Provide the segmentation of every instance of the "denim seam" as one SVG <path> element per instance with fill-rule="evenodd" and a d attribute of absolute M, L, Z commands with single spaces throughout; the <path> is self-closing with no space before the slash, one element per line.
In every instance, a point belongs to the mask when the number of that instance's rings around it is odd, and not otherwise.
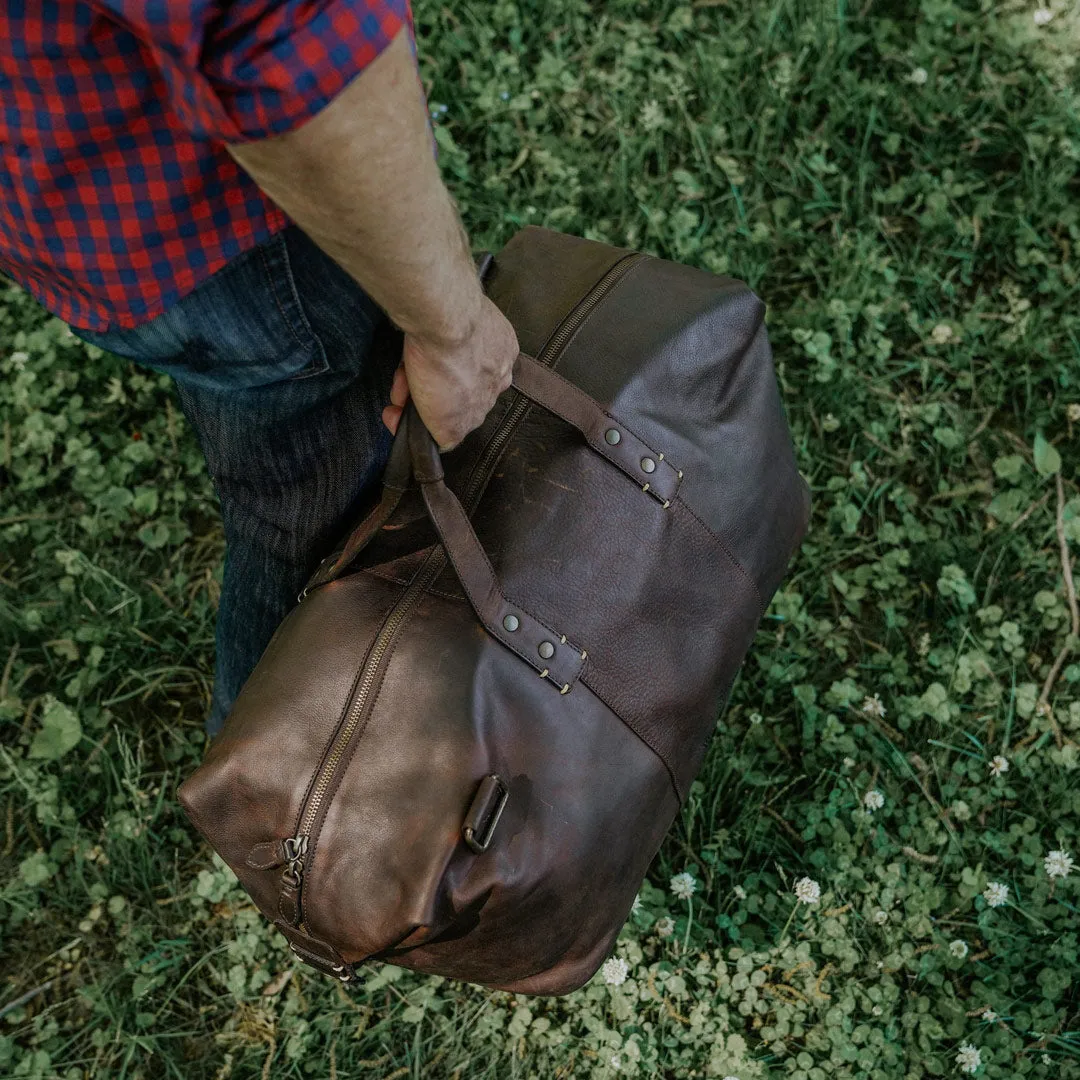
<path fill-rule="evenodd" d="M 281 298 L 265 245 L 260 250 L 260 254 L 270 291 L 285 324 L 299 346 L 304 347 L 305 343 L 297 332 L 294 324 L 286 310 Z M 280 241 L 281 250 L 284 256 L 283 262 L 283 269 L 292 284 L 292 280 L 285 251 L 283 238 L 277 237 L 274 242 Z M 295 297 L 295 285 L 292 290 Z"/>

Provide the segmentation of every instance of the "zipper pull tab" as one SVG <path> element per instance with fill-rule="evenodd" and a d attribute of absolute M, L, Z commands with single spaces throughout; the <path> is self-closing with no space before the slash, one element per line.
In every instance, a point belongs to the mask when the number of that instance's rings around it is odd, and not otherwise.
<path fill-rule="evenodd" d="M 302 884 L 303 864 L 308 848 L 308 835 L 285 839 L 282 844 L 286 865 L 282 873 L 282 885 L 278 907 L 280 915 L 290 925 L 296 926 L 300 921 L 300 893 Z"/>

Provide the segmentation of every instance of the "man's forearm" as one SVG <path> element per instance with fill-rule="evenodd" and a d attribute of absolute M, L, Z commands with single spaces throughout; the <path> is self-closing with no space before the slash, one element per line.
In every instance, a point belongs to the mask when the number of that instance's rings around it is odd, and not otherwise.
<path fill-rule="evenodd" d="M 429 341 L 454 342 L 466 339 L 478 315 L 482 292 L 477 280 L 466 232 L 433 158 L 426 114 L 404 28 L 390 45 L 321 112 L 293 133 L 228 147 L 236 160 L 268 194 L 314 241 L 356 279 L 402 330 Z"/>

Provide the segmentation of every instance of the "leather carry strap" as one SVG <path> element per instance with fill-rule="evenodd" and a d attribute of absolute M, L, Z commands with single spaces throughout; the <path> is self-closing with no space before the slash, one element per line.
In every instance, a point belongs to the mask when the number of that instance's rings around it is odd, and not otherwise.
<path fill-rule="evenodd" d="M 475 612 L 487 631 L 532 666 L 540 675 L 556 684 L 564 694 L 570 692 L 586 659 L 585 652 L 573 646 L 564 635 L 547 625 L 503 595 L 493 569 L 460 502 L 444 483 L 442 463 L 437 446 L 410 401 L 408 431 L 412 453 L 414 477 L 421 486 L 426 507 L 446 552 Z"/>
<path fill-rule="evenodd" d="M 312 576 L 297 599 L 301 602 L 311 590 L 336 579 L 385 525 L 398 506 L 411 481 L 411 465 L 406 438 L 395 437 L 382 481 L 383 488 L 380 500 L 352 532 L 337 559 L 332 561 L 332 555 L 323 561 Z"/>
<path fill-rule="evenodd" d="M 573 688 L 588 654 L 574 645 L 558 630 L 549 626 L 503 594 L 494 571 L 460 501 L 446 485 L 438 447 L 410 401 L 404 417 L 414 478 L 421 486 L 424 501 L 444 547 L 471 604 L 486 630 L 567 694 Z M 591 397 L 527 354 L 520 353 L 515 364 L 513 384 L 525 396 L 578 429 L 590 446 L 667 507 L 674 498 L 683 474 L 599 406 Z"/>
<path fill-rule="evenodd" d="M 591 447 L 619 469 L 667 508 L 675 497 L 683 475 L 664 455 L 653 450 L 641 439 L 603 409 L 594 399 L 550 368 L 524 353 L 519 353 L 514 369 L 513 386 L 535 403 L 577 428 Z"/>

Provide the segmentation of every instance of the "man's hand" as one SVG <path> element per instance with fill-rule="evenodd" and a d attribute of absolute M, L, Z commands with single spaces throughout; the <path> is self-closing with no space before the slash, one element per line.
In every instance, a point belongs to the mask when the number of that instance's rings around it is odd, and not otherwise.
<path fill-rule="evenodd" d="M 496 305 L 483 295 L 480 309 L 470 332 L 458 341 L 441 341 L 406 333 L 404 340 L 403 362 L 395 376 L 391 394 L 391 405 L 384 410 L 383 419 L 390 431 L 396 432 L 405 403 L 411 394 L 418 413 L 441 449 L 448 450 L 459 444 L 467 434 L 482 423 L 500 393 L 509 387 L 519 347 L 515 330 Z"/>

